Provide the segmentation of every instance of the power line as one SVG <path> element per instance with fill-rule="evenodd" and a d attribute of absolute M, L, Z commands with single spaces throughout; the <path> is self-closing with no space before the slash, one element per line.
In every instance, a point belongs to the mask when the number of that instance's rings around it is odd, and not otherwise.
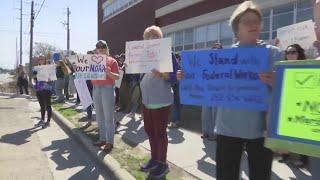
<path fill-rule="evenodd" d="M 35 20 L 38 16 L 46 0 L 43 0 L 39 9 L 37 12 L 37 13 L 34 19 Z"/>

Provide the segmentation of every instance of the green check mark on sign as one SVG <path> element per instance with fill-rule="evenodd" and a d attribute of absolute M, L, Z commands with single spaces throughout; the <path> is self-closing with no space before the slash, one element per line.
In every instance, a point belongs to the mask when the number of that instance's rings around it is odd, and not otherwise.
<path fill-rule="evenodd" d="M 316 75 L 313 73 L 296 73 L 295 76 L 295 87 L 298 88 L 315 88 L 316 84 L 316 77 L 315 79 Z"/>

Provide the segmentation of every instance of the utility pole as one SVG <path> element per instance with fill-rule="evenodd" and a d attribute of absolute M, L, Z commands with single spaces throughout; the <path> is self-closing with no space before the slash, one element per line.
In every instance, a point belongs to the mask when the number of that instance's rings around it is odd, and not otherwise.
<path fill-rule="evenodd" d="M 29 82 L 31 82 L 32 72 L 32 67 L 33 51 L 33 35 L 34 19 L 34 1 L 32 1 L 31 4 L 31 10 L 30 25 L 30 47 L 29 62 Z"/>
<path fill-rule="evenodd" d="M 71 13 L 68 7 L 67 9 L 67 53 L 69 57 L 70 55 L 70 30 L 69 23 L 70 25 L 69 21 L 69 18 Z"/>
<path fill-rule="evenodd" d="M 22 63 L 22 0 L 20 2 L 20 66 Z"/>

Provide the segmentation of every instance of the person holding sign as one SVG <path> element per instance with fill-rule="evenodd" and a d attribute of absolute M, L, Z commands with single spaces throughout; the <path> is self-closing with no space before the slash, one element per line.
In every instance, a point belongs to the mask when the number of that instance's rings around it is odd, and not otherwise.
<path fill-rule="evenodd" d="M 244 149 L 246 150 L 248 156 L 249 166 L 249 179 L 258 180 L 270 180 L 273 155 L 272 151 L 264 146 L 264 141 L 266 126 L 266 111 L 262 111 L 241 109 L 231 109 L 218 107 L 216 114 L 216 130 L 217 138 L 216 161 L 216 172 L 218 180 L 234 180 L 239 179 L 239 173 L 242 154 Z M 266 48 L 269 53 L 269 72 L 261 73 L 259 75 L 261 81 L 268 85 L 270 89 L 273 82 L 272 77 L 273 62 L 279 60 L 283 59 L 283 55 L 277 47 L 269 45 L 258 39 L 262 29 L 262 14 L 260 9 L 251 1 L 245 1 L 237 7 L 230 19 L 230 24 L 236 37 L 238 42 L 231 47 L 236 48 Z M 177 78 L 180 79 L 184 77 L 184 73 L 181 71 L 177 73 Z"/>
<path fill-rule="evenodd" d="M 92 80 L 93 90 L 93 99 L 94 105 L 96 112 L 96 119 L 98 123 L 100 140 L 93 144 L 97 146 L 102 147 L 104 151 L 109 152 L 113 149 L 115 128 L 114 119 L 115 100 L 114 91 L 115 80 L 119 79 L 119 69 L 118 64 L 116 60 L 109 56 L 109 49 L 106 42 L 102 40 L 99 40 L 96 45 L 96 47 L 98 54 L 107 56 L 107 60 L 106 64 L 107 70 L 106 69 L 107 74 L 105 80 Z"/>
<path fill-rule="evenodd" d="M 306 58 L 305 52 L 303 48 L 298 44 L 292 44 L 287 47 L 285 51 L 285 60 L 291 61 L 298 60 L 305 60 Z M 303 167 L 307 165 L 308 158 L 307 157 L 303 155 L 299 155 L 296 159 L 294 155 L 293 164 L 297 167 Z M 282 153 L 281 157 L 283 157 L 278 161 L 282 163 L 289 162 L 290 158 L 290 154 L 288 153 Z"/>
<path fill-rule="evenodd" d="M 37 75 L 37 71 L 36 69 L 33 73 L 34 77 L 33 78 L 35 85 L 36 92 L 36 96 L 40 105 L 41 118 L 39 122 L 35 125 L 38 126 L 42 126 L 42 128 L 46 128 L 46 127 L 50 126 L 50 123 L 52 111 L 51 103 L 52 87 L 52 81 L 49 79 L 46 81 L 41 80 L 43 81 L 38 80 Z M 42 65 L 46 65 L 46 57 L 42 56 L 40 56 L 38 60 L 38 64 L 39 64 L 41 68 Z M 44 121 L 46 111 L 47 113 L 47 120 L 46 122 Z"/>
<path fill-rule="evenodd" d="M 159 71 L 155 69 L 151 72 L 142 75 L 140 85 L 142 98 L 143 108 L 144 124 L 144 128 L 148 136 L 151 149 L 151 158 L 149 162 L 141 166 L 141 170 L 145 172 L 150 172 L 149 176 L 156 178 L 160 178 L 165 176 L 169 172 L 169 168 L 167 162 L 167 149 L 168 145 L 167 128 L 169 117 L 170 108 L 173 103 L 173 93 L 171 88 L 171 84 L 169 81 L 170 77 L 170 73 L 163 73 Z M 152 26 L 145 29 L 143 36 L 144 40 L 159 39 L 163 37 L 162 30 L 156 26 Z"/>

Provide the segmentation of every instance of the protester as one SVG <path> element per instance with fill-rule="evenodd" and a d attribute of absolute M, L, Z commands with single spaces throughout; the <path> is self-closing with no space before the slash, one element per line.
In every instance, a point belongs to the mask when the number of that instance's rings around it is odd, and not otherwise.
<path fill-rule="evenodd" d="M 171 122 L 168 127 L 169 128 L 171 129 L 175 128 L 179 128 L 180 125 L 181 127 L 181 107 L 180 100 L 179 85 L 179 81 L 171 81 L 171 84 L 174 95 L 174 104 L 171 112 L 172 112 Z M 181 58 L 179 54 L 172 54 L 173 64 L 175 70 L 174 73 L 170 73 L 175 76 L 176 76 L 176 73 L 175 73 L 178 69 L 182 69 L 179 67 L 181 67 L 180 62 L 181 64 Z"/>
<path fill-rule="evenodd" d="M 129 77 L 131 77 L 130 90 L 130 95 L 131 93 L 129 104 L 129 114 L 126 116 L 132 119 L 136 118 L 135 117 L 135 115 L 138 111 L 140 107 L 141 103 L 141 96 L 140 79 L 140 74 L 133 74 Z"/>
<path fill-rule="evenodd" d="M 57 80 L 55 82 L 55 90 L 57 97 L 56 102 L 60 103 L 64 102 L 64 97 L 63 93 L 64 85 L 64 74 L 62 66 L 63 66 L 62 64 L 62 60 L 58 60 L 60 61 L 56 61 L 56 74 Z"/>
<path fill-rule="evenodd" d="M 314 11 L 315 27 L 315 31 L 317 39 L 315 44 L 318 44 L 317 48 L 319 57 L 316 59 L 320 60 L 320 0 L 314 0 Z M 312 178 L 312 180 L 319 180 L 320 178 L 320 158 L 318 157 L 309 157 L 310 167 Z"/>
<path fill-rule="evenodd" d="M 50 126 L 50 123 L 52 111 L 51 103 L 52 87 L 52 82 L 49 78 L 48 81 L 38 81 L 37 78 L 37 73 L 36 69 L 33 73 L 34 77 L 33 78 L 35 84 L 36 96 L 40 105 L 41 118 L 39 122 L 35 125 L 38 126 L 42 126 L 42 128 L 45 128 Z M 42 56 L 40 56 L 38 60 L 38 62 L 39 66 L 44 65 L 46 65 L 46 57 Z M 45 123 L 45 114 L 47 111 L 47 120 Z"/>
<path fill-rule="evenodd" d="M 115 102 L 116 108 L 120 107 L 120 88 L 116 87 L 115 88 L 115 93 L 116 97 L 115 98 Z M 123 69 L 124 65 L 122 61 L 120 61 L 120 55 L 115 55 L 115 57 L 114 57 L 118 64 L 120 72 L 121 71 L 123 71 Z"/>
<path fill-rule="evenodd" d="M 306 58 L 305 52 L 303 48 L 300 45 L 296 44 L 292 44 L 287 47 L 285 51 L 285 60 L 290 60 L 288 61 L 297 60 L 305 60 Z M 279 162 L 284 163 L 288 163 L 292 161 L 294 166 L 299 167 L 305 167 L 307 164 L 308 160 L 307 156 L 294 154 L 284 153 L 282 153 L 281 158 L 279 161 Z"/>
<path fill-rule="evenodd" d="M 167 151 L 168 143 L 167 130 L 166 132 L 167 127 L 170 109 L 173 102 L 173 93 L 171 88 L 170 77 L 169 73 L 162 73 L 155 69 L 151 72 L 145 74 L 141 76 L 141 84 L 140 82 L 143 107 L 144 124 L 144 128 L 148 136 L 151 149 L 151 158 L 147 164 L 141 165 L 141 170 L 146 172 L 150 171 L 150 177 L 160 178 L 165 176 L 169 172 L 169 168 L 167 162 Z M 156 26 L 152 26 L 145 29 L 143 36 L 144 40 L 159 39 L 163 37 L 162 30 Z"/>
<path fill-rule="evenodd" d="M 241 110 L 222 108 L 217 108 L 217 115 L 216 130 L 217 138 L 216 161 L 217 180 L 228 180 L 239 179 L 239 171 L 243 150 L 245 149 L 247 153 L 249 161 L 249 179 L 270 180 L 271 178 L 271 171 L 273 154 L 271 150 L 264 147 L 264 139 L 266 119 L 266 112 L 246 110 Z M 258 40 L 262 27 L 262 15 L 260 9 L 251 1 L 245 1 L 237 7 L 230 19 L 230 24 L 238 41 L 237 43 L 233 45 L 233 48 L 245 48 L 256 47 L 267 48 L 270 53 L 270 66 L 269 70 L 272 71 L 274 61 L 283 59 L 282 54 L 278 48 L 267 44 L 260 40 Z M 259 75 L 260 79 L 270 87 L 271 90 L 273 74 L 272 72 L 266 72 Z M 177 72 L 177 78 L 182 79 L 184 74 L 183 71 Z"/>
<path fill-rule="evenodd" d="M 288 60 L 305 60 L 306 58 L 305 51 L 300 45 L 296 44 L 291 44 L 293 45 L 289 45 L 286 49 L 285 54 L 285 59 Z"/>
<path fill-rule="evenodd" d="M 201 138 L 206 139 L 210 140 L 208 141 L 212 141 L 216 140 L 216 136 L 214 132 L 216 121 L 216 114 L 217 108 L 215 107 L 207 107 L 203 106 L 202 109 L 201 115 L 202 125 L 202 134 Z M 220 43 L 214 43 L 212 49 L 216 50 L 218 49 L 222 49 L 222 44 Z"/>
<path fill-rule="evenodd" d="M 117 108 L 117 112 L 121 111 L 130 112 L 130 110 L 131 110 L 129 106 L 130 106 L 131 95 L 130 91 L 131 75 L 126 73 L 126 68 L 127 64 L 125 62 L 126 58 L 124 53 L 121 53 L 119 59 L 120 64 L 124 64 L 122 66 L 123 73 L 124 73 L 122 78 L 121 85 L 119 91 L 119 107 Z"/>
<path fill-rule="evenodd" d="M 29 94 L 28 89 L 28 82 L 26 74 L 24 70 L 24 67 L 22 65 L 18 65 L 20 66 L 17 69 L 17 74 L 18 78 L 17 81 L 17 85 L 19 89 L 20 94 L 23 94 L 23 90 L 26 92 L 24 93 L 28 95 Z"/>
<path fill-rule="evenodd" d="M 93 109 L 92 105 L 91 105 L 87 107 L 86 112 L 87 110 L 87 115 L 88 123 L 91 124 L 92 120 L 93 122 L 92 115 L 92 107 Z M 86 80 L 86 84 L 88 88 L 89 92 L 92 98 L 93 90 L 93 86 L 91 80 Z M 92 51 L 88 51 L 87 54 L 94 54 L 94 52 Z"/>
<path fill-rule="evenodd" d="M 99 131 L 99 137 L 100 137 L 99 141 L 94 143 L 94 145 L 102 147 L 104 151 L 109 152 L 113 149 L 115 128 L 114 119 L 115 99 L 114 90 L 115 80 L 119 79 L 119 69 L 118 64 L 116 60 L 109 56 L 109 49 L 106 42 L 102 40 L 99 40 L 96 45 L 97 53 L 103 55 L 107 55 L 107 62 L 106 66 L 107 70 L 106 69 L 107 74 L 105 80 L 92 80 L 93 88 L 93 99 L 94 105 L 96 112 L 96 120 L 98 121 Z"/>
<path fill-rule="evenodd" d="M 69 77 L 70 79 L 69 75 L 71 74 L 71 71 L 69 67 L 67 62 L 64 61 L 66 60 L 62 60 L 62 68 L 64 75 L 64 95 L 66 100 L 69 100 Z"/>

